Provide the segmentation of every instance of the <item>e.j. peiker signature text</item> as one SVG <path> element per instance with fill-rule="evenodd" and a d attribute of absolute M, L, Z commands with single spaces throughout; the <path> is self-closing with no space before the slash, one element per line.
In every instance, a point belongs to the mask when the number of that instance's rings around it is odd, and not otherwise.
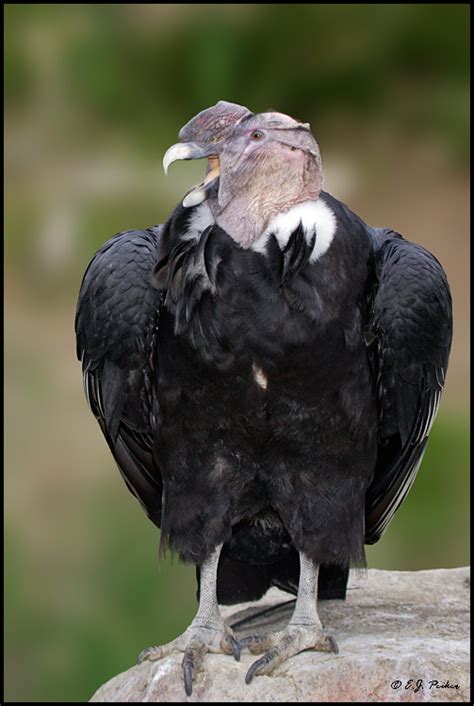
<path fill-rule="evenodd" d="M 405 681 L 399 680 L 394 680 L 391 684 L 391 688 L 394 690 L 403 689 L 408 690 L 412 690 L 416 693 L 421 690 L 428 689 L 426 690 L 437 689 L 460 689 L 459 684 L 453 684 L 448 681 L 450 680 L 440 681 L 435 679 L 433 680 L 413 679 L 409 679 Z"/>

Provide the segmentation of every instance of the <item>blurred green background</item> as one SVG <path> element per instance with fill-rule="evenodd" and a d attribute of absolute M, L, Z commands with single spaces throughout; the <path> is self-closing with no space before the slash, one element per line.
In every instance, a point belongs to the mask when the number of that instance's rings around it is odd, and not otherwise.
<path fill-rule="evenodd" d="M 162 222 L 186 190 L 202 176 L 203 163 L 175 165 L 166 180 L 160 167 L 164 151 L 177 140 L 178 129 L 194 114 L 224 98 L 260 111 L 273 108 L 309 122 L 322 150 L 327 190 L 345 202 L 371 225 L 391 226 L 431 250 L 444 265 L 453 289 L 455 336 L 444 398 L 421 471 L 412 492 L 380 543 L 367 551 L 370 567 L 405 569 L 451 567 L 468 564 L 468 436 L 469 8 L 468 4 L 323 5 L 9 4 L 5 5 L 5 306 L 6 420 L 5 542 L 6 612 L 6 701 L 86 701 L 104 681 L 131 666 L 142 647 L 167 641 L 185 628 L 195 612 L 194 569 L 169 560 L 158 561 L 158 534 L 123 483 L 84 399 L 73 331 L 75 303 L 82 275 L 95 250 L 116 231 Z"/>

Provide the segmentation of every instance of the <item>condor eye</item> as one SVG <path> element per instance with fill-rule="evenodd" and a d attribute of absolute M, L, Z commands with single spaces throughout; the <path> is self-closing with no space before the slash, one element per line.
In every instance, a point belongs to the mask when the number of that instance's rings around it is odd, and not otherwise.
<path fill-rule="evenodd" d="M 252 140 L 256 141 L 260 140 L 264 137 L 264 133 L 258 130 L 254 130 L 251 134 L 250 136 Z"/>

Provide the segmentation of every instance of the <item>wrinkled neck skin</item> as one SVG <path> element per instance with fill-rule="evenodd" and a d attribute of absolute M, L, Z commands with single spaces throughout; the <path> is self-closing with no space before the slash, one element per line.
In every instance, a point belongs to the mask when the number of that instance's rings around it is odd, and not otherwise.
<path fill-rule="evenodd" d="M 207 202 L 216 223 L 243 248 L 248 248 L 258 239 L 277 215 L 286 212 L 301 203 L 318 198 L 322 187 L 322 176 L 320 168 L 312 158 L 306 155 L 298 170 L 286 169 L 281 165 L 269 164 L 267 169 L 256 168 L 245 181 L 241 178 L 233 182 L 232 195 L 223 208 L 219 205 L 218 194 L 214 192 Z"/>

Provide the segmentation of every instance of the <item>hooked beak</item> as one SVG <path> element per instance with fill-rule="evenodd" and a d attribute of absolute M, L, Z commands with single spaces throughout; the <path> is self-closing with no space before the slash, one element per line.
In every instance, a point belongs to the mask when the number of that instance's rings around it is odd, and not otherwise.
<path fill-rule="evenodd" d="M 184 160 L 208 158 L 208 170 L 205 178 L 203 182 L 193 187 L 184 198 L 182 203 L 184 207 L 190 207 L 203 202 L 207 198 L 210 184 L 220 175 L 220 166 L 215 147 L 203 147 L 191 142 L 185 143 L 178 143 L 170 147 L 165 154 L 163 158 L 163 167 L 166 175 L 171 164 L 178 160 Z"/>
<path fill-rule="evenodd" d="M 174 161 L 181 160 L 199 159 L 211 156 L 213 152 L 207 147 L 203 147 L 191 142 L 185 143 L 178 143 L 170 147 L 166 152 L 163 158 L 163 167 L 166 175 L 169 167 Z"/>

